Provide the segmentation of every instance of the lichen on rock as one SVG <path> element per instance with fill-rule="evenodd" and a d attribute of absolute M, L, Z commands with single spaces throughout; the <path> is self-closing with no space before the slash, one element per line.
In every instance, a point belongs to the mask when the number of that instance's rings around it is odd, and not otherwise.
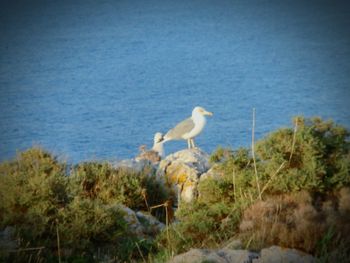
<path fill-rule="evenodd" d="M 178 204 L 182 201 L 187 202 L 192 202 L 197 198 L 198 194 L 197 186 L 201 175 L 208 171 L 210 168 L 209 159 L 209 155 L 197 147 L 193 149 L 188 149 L 177 152 L 168 156 L 160 162 L 159 167 L 157 171 L 158 176 L 163 177 L 169 185 L 173 187 L 174 191 L 178 193 Z"/>

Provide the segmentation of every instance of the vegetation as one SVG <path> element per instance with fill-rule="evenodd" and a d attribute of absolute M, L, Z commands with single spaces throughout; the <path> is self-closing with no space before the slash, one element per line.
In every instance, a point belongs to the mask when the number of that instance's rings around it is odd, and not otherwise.
<path fill-rule="evenodd" d="M 211 156 L 212 174 L 199 182 L 198 189 L 199 195 L 197 200 L 191 203 L 181 203 L 175 214 L 176 220 L 162 231 L 155 239 L 145 239 L 132 231 L 120 205 L 124 205 L 134 210 L 151 211 L 162 223 L 167 221 L 165 209 L 149 209 L 175 198 L 174 194 L 156 175 L 153 167 L 147 166 L 140 172 L 114 167 L 107 163 L 87 162 L 71 167 L 58 161 L 55 157 L 42 149 L 34 148 L 21 153 L 14 160 L 0 164 L 0 231 L 9 226 L 14 228 L 21 250 L 0 252 L 3 259 L 12 261 L 55 262 L 91 262 L 112 259 L 119 261 L 140 261 L 163 262 L 172 255 L 187 251 L 191 248 L 210 248 L 221 247 L 234 239 L 241 239 L 246 248 L 259 249 L 273 244 L 302 250 L 318 257 L 321 262 L 341 262 L 350 257 L 350 239 L 347 235 L 350 231 L 350 147 L 348 131 L 343 127 L 319 118 L 307 119 L 296 117 L 293 121 L 294 127 L 278 129 L 256 143 L 254 156 L 249 148 L 230 149 L 218 148 Z"/>
<path fill-rule="evenodd" d="M 219 148 L 211 156 L 214 176 L 199 182 L 199 198 L 193 203 L 181 206 L 175 214 L 180 223 L 171 225 L 169 236 L 164 233 L 159 239 L 161 246 L 177 254 L 188 250 L 193 247 L 219 247 L 234 238 L 241 239 L 247 248 L 258 249 L 274 244 L 303 250 L 324 259 L 330 256 L 325 251 L 332 254 L 334 260 L 350 258 L 350 240 L 345 233 L 349 233 L 350 211 L 345 201 L 349 201 L 348 191 L 350 184 L 350 145 L 348 140 L 349 132 L 343 127 L 336 125 L 331 121 L 323 121 L 319 118 L 309 119 L 298 117 L 293 122 L 296 127 L 279 129 L 256 143 L 255 163 L 250 149 L 242 148 L 236 150 Z"/>
<path fill-rule="evenodd" d="M 170 196 L 170 192 L 156 179 L 154 170 L 146 166 L 143 171 L 139 172 L 121 168 L 115 170 L 109 163 L 83 163 L 71 168 L 69 176 L 66 175 L 67 165 L 58 162 L 55 157 L 40 148 L 33 148 L 18 155 L 15 160 L 0 165 L 0 224 L 1 230 L 10 225 L 14 227 L 22 249 L 10 253 L 2 252 L 4 259 L 20 262 L 34 259 L 38 262 L 44 260 L 57 262 L 57 257 L 61 256 L 68 262 L 100 260 L 99 255 L 103 255 L 120 260 L 129 260 L 140 256 L 140 250 L 148 251 L 153 246 L 130 231 L 129 227 L 124 218 L 125 213 L 120 208 L 119 203 L 134 209 L 140 209 L 147 210 L 147 206 L 165 202 Z M 164 213 L 157 213 L 159 219 L 164 219 Z"/>

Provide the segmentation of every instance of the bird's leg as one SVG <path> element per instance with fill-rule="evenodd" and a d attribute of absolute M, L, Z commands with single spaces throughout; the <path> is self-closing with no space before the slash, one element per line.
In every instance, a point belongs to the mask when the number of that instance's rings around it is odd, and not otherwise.
<path fill-rule="evenodd" d="M 188 149 L 191 149 L 191 139 L 188 139 L 187 141 L 188 145 Z"/>
<path fill-rule="evenodd" d="M 191 145 L 192 146 L 190 147 L 195 148 L 195 146 L 194 139 L 192 138 L 190 139 Z"/>

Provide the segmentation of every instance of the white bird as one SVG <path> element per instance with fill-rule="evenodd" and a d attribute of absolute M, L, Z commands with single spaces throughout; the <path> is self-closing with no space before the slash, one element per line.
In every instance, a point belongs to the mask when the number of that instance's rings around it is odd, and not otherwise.
<path fill-rule="evenodd" d="M 164 143 L 163 138 L 163 134 L 159 132 L 157 132 L 154 136 L 154 143 L 152 149 L 153 151 L 157 152 L 160 157 L 163 158 L 164 158 L 164 154 L 165 155 L 163 143 Z"/>
<path fill-rule="evenodd" d="M 197 106 L 192 110 L 192 116 L 186 119 L 179 123 L 173 128 L 167 132 L 163 138 L 163 143 L 170 140 L 180 140 L 182 139 L 187 140 L 189 149 L 195 147 L 194 141 L 194 137 L 201 133 L 206 123 L 205 115 L 211 116 L 214 114 L 201 107 Z"/>

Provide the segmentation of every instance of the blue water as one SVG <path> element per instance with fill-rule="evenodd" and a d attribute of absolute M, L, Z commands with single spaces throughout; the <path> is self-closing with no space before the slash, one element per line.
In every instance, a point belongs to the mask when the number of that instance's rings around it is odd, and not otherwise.
<path fill-rule="evenodd" d="M 12 158 L 17 151 L 36 145 L 42 146 L 70 162 L 95 159 L 114 160 L 136 156 L 140 144 L 152 145 L 153 134 L 158 131 L 165 132 L 179 121 L 189 116 L 194 106 L 200 105 L 215 113 L 195 142 L 209 153 L 219 145 L 236 147 L 249 145 L 251 138 L 252 108 L 256 108 L 256 134 L 259 139 L 280 126 L 291 126 L 292 117 L 299 114 L 332 118 L 338 123 L 350 127 L 349 97 L 350 91 L 350 5 L 340 1 L 297 1 L 161 0 L 114 0 L 94 1 L 88 0 L 66 1 L 1 1 L 0 18 L 0 160 Z M 179 141 L 166 143 L 167 154 L 186 147 L 186 142 Z"/>

